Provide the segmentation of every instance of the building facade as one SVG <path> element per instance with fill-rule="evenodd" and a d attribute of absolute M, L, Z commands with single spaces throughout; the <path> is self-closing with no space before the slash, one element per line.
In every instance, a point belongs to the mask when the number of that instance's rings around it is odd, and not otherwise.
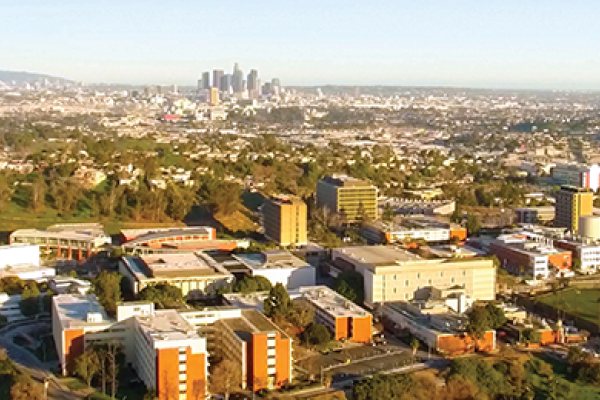
<path fill-rule="evenodd" d="M 540 207 L 533 207 L 515 208 L 515 215 L 516 223 L 527 224 L 537 224 L 541 222 L 548 222 L 554 220 L 555 216 L 555 206 L 544 206 Z"/>
<path fill-rule="evenodd" d="M 560 190 L 556 193 L 555 216 L 555 226 L 564 227 L 572 233 L 577 233 L 579 226 L 579 220 L 581 216 L 592 215 L 593 211 L 593 192 L 589 189 L 571 186 L 562 186 Z"/>
<path fill-rule="evenodd" d="M 293 196 L 280 196 L 272 198 L 266 200 L 261 208 L 264 233 L 266 237 L 276 242 L 282 246 L 303 246 L 307 244 L 307 209 L 306 205 L 300 198 Z"/>
<path fill-rule="evenodd" d="M 327 208 L 329 211 L 337 213 L 343 221 L 352 222 L 365 218 L 373 220 L 378 218 L 378 205 L 377 201 L 378 193 L 378 189 L 370 183 L 343 175 L 326 176 L 317 183 L 317 205 L 322 208 Z"/>

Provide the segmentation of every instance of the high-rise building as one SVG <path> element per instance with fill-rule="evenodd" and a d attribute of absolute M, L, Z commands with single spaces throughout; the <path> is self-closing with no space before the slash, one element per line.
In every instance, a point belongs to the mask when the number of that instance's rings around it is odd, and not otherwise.
<path fill-rule="evenodd" d="M 221 78 L 219 87 L 222 92 L 229 93 L 232 85 L 232 75 L 228 74 L 224 74 Z"/>
<path fill-rule="evenodd" d="M 232 84 L 233 90 L 236 94 L 237 93 L 243 92 L 244 88 L 243 83 L 244 79 L 243 72 L 239 69 L 239 65 L 236 63 L 234 67 L 232 78 Z"/>
<path fill-rule="evenodd" d="M 210 104 L 213 105 L 219 105 L 219 88 L 217 87 L 212 87 L 210 90 Z"/>
<path fill-rule="evenodd" d="M 210 88 L 210 72 L 207 71 L 202 74 L 202 89 L 207 90 Z"/>
<path fill-rule="evenodd" d="M 299 246 L 307 244 L 307 209 L 306 205 L 300 198 L 293 196 L 278 196 L 266 200 L 262 207 L 263 221 L 265 236 L 275 241 L 282 246 Z"/>
<path fill-rule="evenodd" d="M 281 83 L 279 78 L 273 78 L 271 82 L 271 84 L 273 88 L 277 87 L 281 87 Z"/>
<path fill-rule="evenodd" d="M 377 188 L 368 182 L 349 177 L 345 175 L 334 175 L 327 176 L 319 181 L 317 185 L 317 206 L 327 208 L 331 211 L 337 213 L 343 221 L 352 222 L 363 219 L 376 219 L 378 214 L 377 194 L 378 192 Z"/>
<path fill-rule="evenodd" d="M 571 186 L 562 186 L 556 195 L 555 212 L 555 225 L 561 227 L 566 227 L 571 233 L 577 234 L 579 225 L 579 217 L 587 215 L 592 215 L 593 211 L 593 193 L 590 189 Z"/>
<path fill-rule="evenodd" d="M 223 77 L 224 73 L 224 71 L 222 70 L 214 70 L 213 73 L 213 82 L 212 87 L 220 88 L 221 78 Z"/>
<path fill-rule="evenodd" d="M 247 88 L 249 92 L 258 89 L 257 84 L 258 86 L 258 71 L 254 69 L 252 70 L 251 70 L 247 77 Z"/>

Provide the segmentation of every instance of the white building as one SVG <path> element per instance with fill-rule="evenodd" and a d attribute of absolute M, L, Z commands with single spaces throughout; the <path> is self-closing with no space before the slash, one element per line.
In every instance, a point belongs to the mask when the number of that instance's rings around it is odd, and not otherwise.
<path fill-rule="evenodd" d="M 20 309 L 21 295 L 15 295 L 11 296 L 6 293 L 0 293 L 0 315 L 6 318 L 8 323 L 25 319 Z"/>
<path fill-rule="evenodd" d="M 30 265 L 39 266 L 41 263 L 39 245 L 17 244 L 0 246 L 0 269 L 5 269 L 8 267 L 12 267 L 20 265 Z"/>
<path fill-rule="evenodd" d="M 262 276 L 269 280 L 273 285 L 280 283 L 289 289 L 294 289 L 303 286 L 314 286 L 316 283 L 316 269 L 305 261 L 284 250 L 273 250 L 260 253 L 239 254 L 235 256 L 244 266 L 248 268 L 252 276 Z"/>

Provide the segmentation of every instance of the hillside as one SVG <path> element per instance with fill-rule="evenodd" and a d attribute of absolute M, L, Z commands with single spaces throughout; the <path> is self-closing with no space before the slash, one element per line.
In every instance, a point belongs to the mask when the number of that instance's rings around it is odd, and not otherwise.
<path fill-rule="evenodd" d="M 0 70 L 0 81 L 7 83 L 11 83 L 13 82 L 16 84 L 31 83 L 43 81 L 47 79 L 53 83 L 57 81 L 62 84 L 73 82 L 66 79 L 45 74 L 25 72 L 23 71 L 10 71 Z"/>

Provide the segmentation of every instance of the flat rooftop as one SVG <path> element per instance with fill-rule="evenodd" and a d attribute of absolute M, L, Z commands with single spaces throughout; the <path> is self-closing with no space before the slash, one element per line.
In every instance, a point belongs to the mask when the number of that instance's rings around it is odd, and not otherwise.
<path fill-rule="evenodd" d="M 200 227 L 180 227 L 158 228 L 139 229 L 121 230 L 121 234 L 125 239 L 127 243 L 142 243 L 148 241 L 159 240 L 165 238 L 176 238 L 180 237 L 183 242 L 187 236 L 189 241 L 194 239 L 189 236 L 211 235 L 211 227 Z"/>
<path fill-rule="evenodd" d="M 22 229 L 14 231 L 10 236 L 12 237 L 34 237 L 55 238 L 77 240 L 93 240 L 97 238 L 106 238 L 110 241 L 110 237 L 105 233 L 102 224 L 58 224 L 47 227 L 45 230 L 31 229 Z"/>
<path fill-rule="evenodd" d="M 280 333 L 284 337 L 288 338 L 288 335 L 280 329 L 267 318 L 259 311 L 254 309 L 243 309 L 241 318 L 232 318 L 222 319 L 221 321 L 233 331 L 234 331 L 239 338 L 245 341 L 249 341 L 252 334 L 261 333 Z"/>
<path fill-rule="evenodd" d="M 260 253 L 237 254 L 233 256 L 245 264 L 250 270 L 269 269 L 295 269 L 304 267 L 310 265 L 305 261 L 295 256 L 290 252 L 283 250 L 273 250 Z"/>
<path fill-rule="evenodd" d="M 467 324 L 468 318 L 457 314 L 426 314 L 422 313 L 412 305 L 406 302 L 399 301 L 397 302 L 389 302 L 385 303 L 385 307 L 394 312 L 401 314 L 410 319 L 419 325 L 438 334 L 443 333 L 452 334 L 464 332 Z"/>
<path fill-rule="evenodd" d="M 273 203 L 278 205 L 293 204 L 304 204 L 304 202 L 300 197 L 293 195 L 277 195 L 269 198 L 268 200 Z"/>
<path fill-rule="evenodd" d="M 130 270 L 138 279 L 184 277 L 195 277 L 217 275 L 228 275 L 228 272 L 222 268 L 206 254 L 190 252 L 188 253 L 158 254 L 147 255 L 138 257 L 124 257 L 126 264 Z"/>
<path fill-rule="evenodd" d="M 366 225 L 385 232 L 408 232 L 416 230 L 446 230 L 459 228 L 459 226 L 452 224 L 440 222 L 433 219 L 425 218 L 414 217 L 410 218 L 403 218 L 393 222 L 377 221 L 370 222 Z"/>
<path fill-rule="evenodd" d="M 366 181 L 351 177 L 347 175 L 341 174 L 333 174 L 335 175 L 325 176 L 322 180 L 327 183 L 334 186 L 345 187 L 372 187 L 371 183 Z"/>
<path fill-rule="evenodd" d="M 57 313 L 63 327 L 68 328 L 73 328 L 91 325 L 104 325 L 112 322 L 108 317 L 104 309 L 102 308 L 95 295 L 62 294 L 53 297 L 53 302 L 57 308 Z M 88 322 L 88 314 L 94 314 L 101 317 L 100 322 L 92 323 Z"/>
<path fill-rule="evenodd" d="M 400 248 L 392 246 L 356 246 L 354 247 L 347 247 L 334 249 L 334 251 L 346 256 L 353 258 L 362 263 L 369 264 L 375 266 L 386 266 L 409 261 L 422 260 L 418 256 Z"/>
<path fill-rule="evenodd" d="M 183 340 L 200 338 L 193 325 L 186 320 L 175 310 L 155 310 L 154 315 L 135 316 L 142 330 L 156 341 Z"/>

